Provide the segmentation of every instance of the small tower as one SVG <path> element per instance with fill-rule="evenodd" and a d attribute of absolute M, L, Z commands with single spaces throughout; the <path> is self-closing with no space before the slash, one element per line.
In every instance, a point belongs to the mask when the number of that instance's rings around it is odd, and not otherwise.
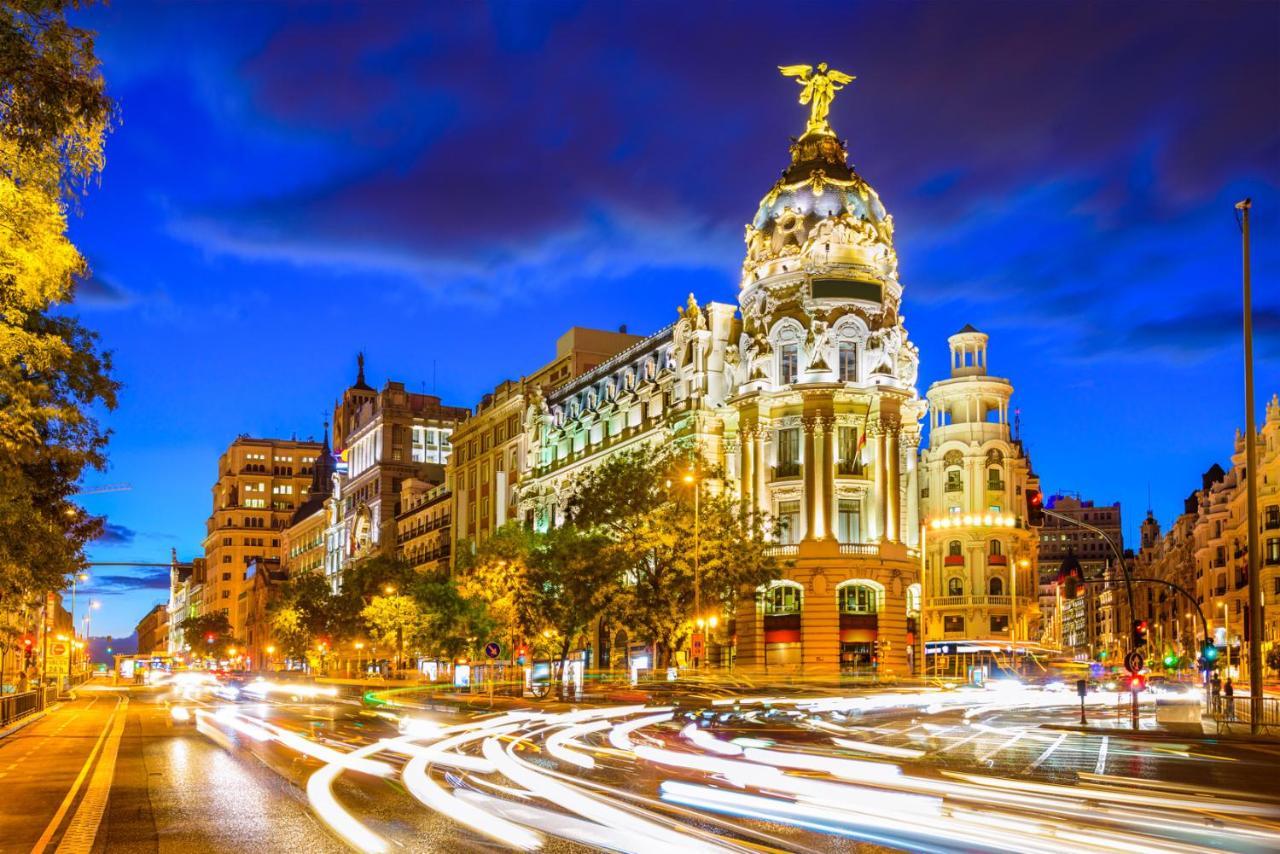
<path fill-rule="evenodd" d="M 962 329 L 948 338 L 951 361 L 951 377 L 980 376 L 987 374 L 987 354 L 988 336 L 967 323 Z"/>

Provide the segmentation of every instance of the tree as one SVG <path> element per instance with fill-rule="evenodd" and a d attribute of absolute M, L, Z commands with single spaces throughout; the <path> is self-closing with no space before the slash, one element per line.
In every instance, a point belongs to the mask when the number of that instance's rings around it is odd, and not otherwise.
<path fill-rule="evenodd" d="M 83 258 L 66 237 L 66 213 L 103 165 L 103 140 L 113 121 L 114 107 L 104 90 L 91 34 L 65 22 L 66 2 L 31 0 L 0 7 L 0 612 L 33 594 L 63 586 L 66 575 L 82 566 L 84 545 L 101 532 L 101 521 L 88 516 L 70 500 L 85 469 L 104 467 L 107 435 L 92 414 L 95 407 L 114 408 L 118 386 L 110 377 L 110 357 L 98 351 L 96 337 L 61 310 L 73 300 L 76 282 L 88 272 Z"/>
<path fill-rule="evenodd" d="M 458 576 L 457 587 L 462 597 L 482 603 L 494 625 L 491 631 L 497 632 L 514 647 L 517 641 L 530 639 L 543 629 L 543 618 L 537 613 L 529 557 L 540 536 L 518 522 L 510 522 L 497 529 L 473 550 L 461 550 L 456 568 Z"/>
<path fill-rule="evenodd" d="M 645 449 L 617 454 L 578 479 L 566 509 L 570 524 L 597 532 L 608 540 L 613 559 L 622 565 L 627 579 L 614 608 L 622 622 L 639 635 L 654 642 L 658 667 L 668 666 L 672 654 L 687 640 L 695 619 L 728 612 L 738 596 L 780 576 L 781 568 L 769 552 L 761 521 L 747 516 L 737 501 L 707 488 L 718 472 L 693 470 L 687 453 L 678 448 L 656 451 Z M 694 614 L 694 603 L 700 597 L 703 614 Z"/>
<path fill-rule="evenodd" d="M 455 582 L 425 579 L 413 587 L 413 594 L 422 613 L 419 640 L 427 651 L 439 657 L 451 660 L 463 655 L 471 655 L 493 635 L 496 625 L 482 599 L 464 596 Z"/>
<path fill-rule="evenodd" d="M 292 576 L 284 587 L 279 597 L 268 606 L 269 622 L 272 639 L 286 657 L 304 661 L 317 638 L 327 638 L 331 641 L 345 639 L 343 628 L 349 622 L 343 610 L 345 603 L 332 595 L 329 584 L 324 577 L 314 573 L 303 573 Z"/>
<path fill-rule="evenodd" d="M 368 605 L 360 613 L 368 629 L 370 636 L 382 643 L 390 645 L 397 651 L 397 667 L 402 667 L 406 640 L 414 642 L 421 638 L 424 625 L 424 616 L 416 600 L 411 596 L 399 593 L 388 595 L 378 595 L 373 597 Z"/>
<path fill-rule="evenodd" d="M 228 617 L 219 610 L 209 614 L 184 619 L 180 625 L 183 636 L 184 645 L 189 648 L 193 655 L 207 658 L 220 659 L 228 657 L 229 650 L 242 643 L 233 637 Z"/>

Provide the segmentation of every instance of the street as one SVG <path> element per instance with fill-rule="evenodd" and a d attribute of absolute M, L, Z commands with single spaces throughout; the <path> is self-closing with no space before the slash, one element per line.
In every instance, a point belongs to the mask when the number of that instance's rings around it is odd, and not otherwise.
<path fill-rule="evenodd" d="M 388 851 L 402 848 L 588 850 L 846 850 L 850 840 L 885 849 L 946 851 L 1177 850 L 1265 851 L 1280 845 L 1280 784 L 1273 772 L 1280 744 L 1172 738 L 1149 732 L 1101 734 L 1053 728 L 1077 720 L 1071 697 L 1015 687 L 944 691 L 919 690 L 737 695 L 703 686 L 678 687 L 648 705 L 585 707 L 509 700 L 493 713 L 457 710 L 438 700 L 419 710 L 416 691 L 378 695 L 397 704 L 367 706 L 326 696 L 296 698 L 268 689 L 236 701 L 161 687 L 118 689 L 94 683 L 75 700 L 0 741 L 0 780 L 10 799 L 0 821 L 0 850 L 10 851 Z M 1105 715 L 1105 699 L 1091 713 Z"/>

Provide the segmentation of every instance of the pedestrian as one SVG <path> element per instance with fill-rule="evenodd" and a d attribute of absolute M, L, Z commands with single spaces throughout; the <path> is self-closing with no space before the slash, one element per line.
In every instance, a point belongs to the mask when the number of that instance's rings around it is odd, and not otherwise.
<path fill-rule="evenodd" d="M 1232 679 L 1229 675 L 1222 690 L 1226 700 L 1226 710 L 1228 720 L 1235 721 L 1234 696 L 1234 687 Z"/>

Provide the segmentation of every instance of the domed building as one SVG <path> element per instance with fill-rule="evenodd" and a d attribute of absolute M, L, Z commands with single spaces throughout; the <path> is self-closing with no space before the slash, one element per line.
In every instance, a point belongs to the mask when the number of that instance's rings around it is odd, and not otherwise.
<path fill-rule="evenodd" d="M 874 189 L 849 165 L 846 146 L 824 122 L 810 129 L 790 146 L 791 163 L 764 197 L 747 231 L 739 299 L 742 330 L 725 361 L 731 391 L 724 409 L 726 465 L 738 495 L 773 526 L 782 556 L 792 563 L 784 578 L 742 602 L 737 615 L 737 662 L 744 666 L 862 674 L 907 673 L 912 669 L 919 607 L 916 454 L 924 405 L 915 391 L 919 355 L 904 326 L 892 221 Z"/>

